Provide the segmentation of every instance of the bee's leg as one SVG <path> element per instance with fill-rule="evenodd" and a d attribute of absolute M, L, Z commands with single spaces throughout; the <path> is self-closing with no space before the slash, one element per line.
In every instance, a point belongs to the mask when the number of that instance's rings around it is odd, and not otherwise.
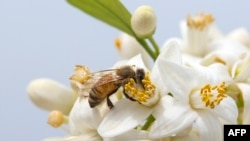
<path fill-rule="evenodd" d="M 107 104 L 110 109 L 112 109 L 114 106 L 111 100 L 110 101 L 110 96 L 115 93 L 118 89 L 119 87 L 118 88 L 111 92 L 107 97 Z"/>
<path fill-rule="evenodd" d="M 108 95 L 107 100 L 107 104 L 110 110 L 111 109 L 114 107 L 114 106 L 112 102 L 109 97 Z"/>
<path fill-rule="evenodd" d="M 126 93 L 124 89 L 123 88 L 123 92 L 126 98 L 132 101 L 137 101 L 131 97 Z"/>

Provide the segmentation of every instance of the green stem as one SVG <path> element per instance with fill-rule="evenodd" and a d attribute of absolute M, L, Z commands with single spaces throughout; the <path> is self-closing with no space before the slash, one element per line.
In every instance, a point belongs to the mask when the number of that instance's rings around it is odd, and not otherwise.
<path fill-rule="evenodd" d="M 155 50 L 155 55 L 156 57 L 160 54 L 159 47 L 152 36 L 151 36 L 148 38 L 151 43 L 153 46 Z"/>
<path fill-rule="evenodd" d="M 156 60 L 157 56 L 154 52 L 153 50 L 152 52 L 152 50 L 145 41 L 145 40 L 137 38 L 136 39 L 142 46 L 151 57 L 153 60 Z"/>
<path fill-rule="evenodd" d="M 143 125 L 142 130 L 147 130 L 150 126 L 155 120 L 154 116 L 152 115 L 150 115 L 147 119 L 146 123 Z"/>

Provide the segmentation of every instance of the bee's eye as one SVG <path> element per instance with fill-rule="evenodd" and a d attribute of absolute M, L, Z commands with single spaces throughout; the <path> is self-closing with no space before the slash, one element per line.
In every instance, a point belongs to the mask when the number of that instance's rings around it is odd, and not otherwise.
<path fill-rule="evenodd" d="M 141 80 L 145 78 L 145 73 L 143 69 L 139 69 L 136 71 L 136 75 L 137 79 Z"/>

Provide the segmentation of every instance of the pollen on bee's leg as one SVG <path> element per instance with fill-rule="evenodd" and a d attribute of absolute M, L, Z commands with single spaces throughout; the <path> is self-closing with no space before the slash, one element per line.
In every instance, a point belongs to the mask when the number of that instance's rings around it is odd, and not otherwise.
<path fill-rule="evenodd" d="M 139 87 L 140 84 L 135 84 L 137 83 L 133 80 L 135 79 L 130 79 L 128 83 L 125 85 L 124 90 L 125 88 L 125 93 L 127 94 L 134 99 L 140 103 L 146 106 L 152 106 L 156 103 L 157 103 L 159 99 L 159 95 L 158 94 L 155 86 L 150 79 L 149 74 L 150 73 L 146 73 L 146 75 L 144 79 L 142 81 L 143 89 L 140 85 Z"/>
<path fill-rule="evenodd" d="M 64 115 L 63 114 L 62 112 L 58 111 L 54 111 L 50 112 L 50 113 L 48 117 L 47 123 L 53 127 L 56 128 L 60 127 L 63 123 L 64 124 L 68 123 L 68 117 Z"/>

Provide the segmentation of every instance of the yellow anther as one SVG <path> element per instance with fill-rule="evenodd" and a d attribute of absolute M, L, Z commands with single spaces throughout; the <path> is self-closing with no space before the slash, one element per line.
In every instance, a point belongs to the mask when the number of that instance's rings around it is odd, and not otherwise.
<path fill-rule="evenodd" d="M 114 43 L 116 48 L 120 50 L 121 48 L 121 42 L 120 38 L 116 38 Z"/>
<path fill-rule="evenodd" d="M 70 78 L 70 80 L 73 80 L 78 82 L 82 84 L 84 83 L 91 78 L 91 74 L 90 76 L 91 73 L 87 66 L 77 65 L 75 67 L 75 72 Z"/>
<path fill-rule="evenodd" d="M 213 109 L 215 106 L 219 105 L 222 100 L 227 96 L 225 93 L 226 85 L 225 87 L 225 82 L 222 82 L 220 85 L 214 86 L 211 87 L 210 84 L 207 84 L 203 87 L 202 87 L 200 91 L 201 99 L 204 103 L 206 107 L 209 107 Z"/>
<path fill-rule="evenodd" d="M 192 18 L 189 14 L 187 17 L 187 24 L 190 28 L 194 28 L 200 30 L 202 30 L 207 26 L 213 22 L 214 22 L 215 19 L 214 18 L 212 14 L 207 14 L 201 13 L 197 15 L 193 17 Z"/>
<path fill-rule="evenodd" d="M 49 112 L 51 113 L 49 114 L 47 123 L 51 125 L 51 126 L 55 128 L 59 127 L 63 124 L 68 122 L 68 118 L 65 116 L 64 116 L 62 112 L 58 111 L 51 111 L 53 112 Z"/>
<path fill-rule="evenodd" d="M 148 100 L 154 96 L 154 93 L 156 88 L 152 82 L 151 81 L 149 77 L 149 73 L 146 73 L 146 75 L 144 79 L 143 78 L 142 83 L 143 87 L 139 86 L 141 84 L 137 84 L 134 80 L 135 79 L 130 79 L 128 83 L 126 84 L 124 88 L 125 88 L 125 92 L 140 103 L 144 103 L 148 101 Z"/>
<path fill-rule="evenodd" d="M 226 65 L 226 62 L 220 58 L 218 57 L 217 57 L 213 60 L 216 62 Z"/>

